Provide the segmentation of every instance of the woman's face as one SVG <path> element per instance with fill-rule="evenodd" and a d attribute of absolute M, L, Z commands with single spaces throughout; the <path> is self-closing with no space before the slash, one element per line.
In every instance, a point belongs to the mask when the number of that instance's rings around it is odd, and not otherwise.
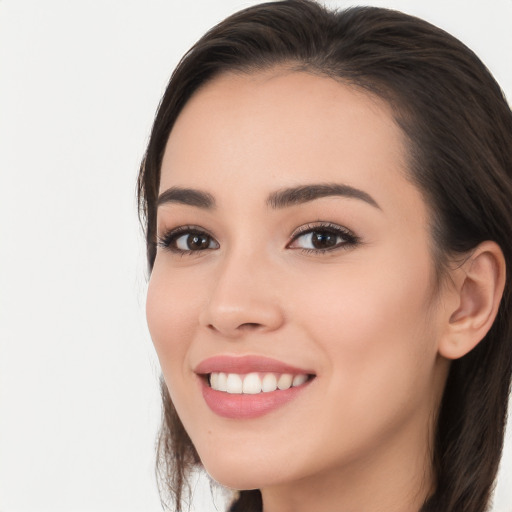
<path fill-rule="evenodd" d="M 379 100 L 333 80 L 300 72 L 277 71 L 244 75 L 223 75 L 199 90 L 185 106 L 170 135 L 163 160 L 157 223 L 159 246 L 149 286 L 147 304 L 148 325 L 174 405 L 208 472 L 221 483 L 234 488 L 261 488 L 335 474 L 352 478 L 360 471 L 386 469 L 388 474 L 423 472 L 428 456 L 429 428 L 445 381 L 446 365 L 436 351 L 447 317 L 440 291 L 435 291 L 427 209 L 419 190 L 408 180 L 404 141 L 388 107 Z"/>

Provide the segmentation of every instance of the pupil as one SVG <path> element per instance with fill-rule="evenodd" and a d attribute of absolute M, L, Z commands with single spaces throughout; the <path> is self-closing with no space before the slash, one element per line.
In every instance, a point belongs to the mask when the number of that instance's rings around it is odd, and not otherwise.
<path fill-rule="evenodd" d="M 192 250 L 206 249 L 209 245 L 209 241 L 207 236 L 202 235 L 190 235 L 187 241 L 188 248 Z"/>
<path fill-rule="evenodd" d="M 335 246 L 336 244 L 337 235 L 331 233 L 325 232 L 313 232 L 312 237 L 312 243 L 315 248 L 319 249 L 331 247 Z"/>

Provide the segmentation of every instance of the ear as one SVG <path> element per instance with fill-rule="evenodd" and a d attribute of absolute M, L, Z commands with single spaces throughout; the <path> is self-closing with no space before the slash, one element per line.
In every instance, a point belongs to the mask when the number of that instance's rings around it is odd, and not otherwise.
<path fill-rule="evenodd" d="M 450 303 L 455 304 L 452 311 L 448 311 L 449 317 L 444 333 L 440 340 L 439 347 L 439 353 L 447 359 L 458 359 L 472 350 L 485 336 L 491 327 L 496 317 L 505 284 L 506 266 L 503 254 L 499 246 L 495 242 L 485 241 L 479 245 L 470 254 L 467 260 L 452 275 L 455 288 L 451 291 L 456 295 Z"/>

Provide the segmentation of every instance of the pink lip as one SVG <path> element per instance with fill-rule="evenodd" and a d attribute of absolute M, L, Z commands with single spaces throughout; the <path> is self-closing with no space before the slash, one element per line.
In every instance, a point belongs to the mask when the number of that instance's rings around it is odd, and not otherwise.
<path fill-rule="evenodd" d="M 261 356 L 252 355 L 244 356 L 231 356 L 221 355 L 209 358 L 201 362 L 194 370 L 196 374 L 208 374 L 214 372 L 234 373 L 245 374 L 253 372 L 266 372 L 300 374 L 311 374 L 315 372 L 291 366 L 277 360 Z"/>
<path fill-rule="evenodd" d="M 214 390 L 209 386 L 206 378 L 200 378 L 202 395 L 209 408 L 216 414 L 222 417 L 233 419 L 253 419 L 269 413 L 290 402 L 304 391 L 312 380 L 307 381 L 302 385 L 284 390 L 255 394 L 233 394 Z M 195 372 L 200 375 L 204 375 L 214 372 L 219 372 L 245 374 L 253 372 L 264 372 L 302 374 L 312 374 L 312 372 L 294 367 L 273 359 L 257 356 L 242 356 L 238 357 L 228 356 L 216 356 L 203 361 L 195 368 Z"/>

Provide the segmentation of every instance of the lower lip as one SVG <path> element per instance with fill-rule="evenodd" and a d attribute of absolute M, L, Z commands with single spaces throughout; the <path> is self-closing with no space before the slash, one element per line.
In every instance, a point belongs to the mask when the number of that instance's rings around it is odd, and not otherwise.
<path fill-rule="evenodd" d="M 250 419 L 259 417 L 269 413 L 283 406 L 298 396 L 301 392 L 305 390 L 310 381 L 308 381 L 300 386 L 290 388 L 286 390 L 278 390 L 271 392 L 267 392 L 256 394 L 232 394 L 212 389 L 202 378 L 202 393 L 205 400 L 210 409 L 216 414 L 222 417 L 233 419 Z"/>

